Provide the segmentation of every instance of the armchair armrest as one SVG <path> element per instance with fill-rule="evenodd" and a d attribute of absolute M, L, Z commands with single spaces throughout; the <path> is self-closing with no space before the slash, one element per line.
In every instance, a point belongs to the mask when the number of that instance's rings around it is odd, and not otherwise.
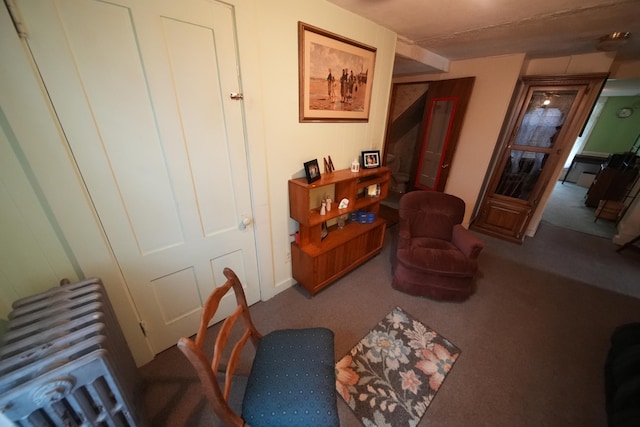
<path fill-rule="evenodd" d="M 478 238 L 460 224 L 456 224 L 453 228 L 452 237 L 452 243 L 469 258 L 476 259 L 484 247 L 484 243 Z"/>
<path fill-rule="evenodd" d="M 398 241 L 397 248 L 402 249 L 406 248 L 410 246 L 411 236 L 409 230 L 404 229 L 400 229 L 398 235 Z"/>

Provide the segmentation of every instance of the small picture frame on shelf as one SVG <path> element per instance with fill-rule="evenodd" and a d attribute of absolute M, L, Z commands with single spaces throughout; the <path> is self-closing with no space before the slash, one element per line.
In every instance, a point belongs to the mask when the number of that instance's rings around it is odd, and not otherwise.
<path fill-rule="evenodd" d="M 369 151 L 362 151 L 362 167 L 365 169 L 379 168 L 381 166 L 380 159 L 380 150 L 371 150 Z"/>
<path fill-rule="evenodd" d="M 320 179 L 321 175 L 320 170 L 317 159 L 315 159 L 304 163 L 304 167 L 307 180 L 308 183 L 311 183 Z"/>

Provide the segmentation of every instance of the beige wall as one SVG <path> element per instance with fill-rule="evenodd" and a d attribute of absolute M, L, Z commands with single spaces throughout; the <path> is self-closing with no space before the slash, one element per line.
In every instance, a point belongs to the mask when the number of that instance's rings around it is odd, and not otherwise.
<path fill-rule="evenodd" d="M 512 94 L 520 74 L 525 58 L 524 54 L 518 54 L 451 62 L 449 73 L 431 74 L 394 78 L 393 83 L 417 81 L 440 80 L 474 76 L 476 77 L 470 101 L 447 183 L 445 191 L 463 198 L 467 206 L 463 225 L 468 226 L 492 157 L 493 153 Z"/>
<path fill-rule="evenodd" d="M 0 223 L 0 251 L 2 255 L 0 265 L 0 318 L 7 315 L 13 300 L 31 295 L 57 285 L 61 278 L 75 280 L 80 276 L 102 278 L 134 357 L 140 363 L 150 360 L 152 356 L 138 325 L 139 321 L 124 282 L 106 241 L 74 165 L 72 156 L 63 140 L 61 131 L 32 64 L 14 30 L 5 8 L 0 5 L 0 55 L 3 59 L 3 65 L 0 69 L 0 146 L 2 150 L 2 172 L 0 176 L 0 184 L 7 192 L 0 191 L 0 201 L 2 216 Z"/>
<path fill-rule="evenodd" d="M 364 149 L 382 149 L 394 56 L 396 35 L 392 32 L 323 1 L 272 0 L 268 2 L 255 1 L 256 15 L 260 17 L 252 34 L 258 53 L 262 96 L 262 131 L 268 184 L 265 190 L 268 194 L 274 278 L 273 283 L 262 287 L 264 297 L 268 298 L 294 284 L 291 275 L 291 266 L 288 256 L 290 249 L 290 235 L 296 231 L 298 225 L 289 218 L 289 205 L 287 181 L 292 178 L 304 176 L 303 163 L 316 158 L 322 165 L 322 158 L 330 155 L 337 170 L 348 168 L 352 161 Z M 298 123 L 298 43 L 297 24 L 298 20 L 377 48 L 369 123 Z"/>
<path fill-rule="evenodd" d="M 610 79 L 636 79 L 640 78 L 640 61 L 628 61 L 622 62 L 614 61 L 611 67 L 610 73 L 611 71 Z"/>
<path fill-rule="evenodd" d="M 599 52 L 597 53 L 550 58 L 528 59 L 524 64 L 522 75 L 568 75 L 575 74 L 604 73 L 608 72 L 613 62 L 614 58 L 610 53 Z"/>
<path fill-rule="evenodd" d="M 287 180 L 301 175 L 304 161 L 331 155 L 337 169 L 346 168 L 363 149 L 382 149 L 396 37 L 392 32 L 343 10 L 323 0 L 296 1 L 292 0 L 229 0 L 235 7 L 245 114 L 246 118 L 248 154 L 262 299 L 268 299 L 292 285 L 289 237 L 297 225 L 289 218 Z M 57 277 L 98 276 L 103 278 L 137 363 L 142 365 L 153 357 L 139 328 L 137 314 L 84 189 L 71 156 L 26 50 L 13 29 L 3 4 L 0 8 L 2 23 L 1 57 L 13 59 L 0 66 L 0 144 L 3 153 L 9 151 L 12 171 L 3 170 L 0 184 L 15 185 L 11 190 L 29 201 L 33 215 L 24 217 L 24 223 L 18 229 L 10 220 L 1 224 L 3 262 L 0 266 L 0 317 L 6 316 L 13 300 L 50 287 Z M 377 48 L 370 118 L 369 123 L 298 123 L 298 21 L 302 21 Z M 36 271 L 24 267 L 44 256 L 58 261 Z M 19 216 L 20 210 L 14 209 L 7 192 L 0 192 L 0 204 L 11 203 L 13 217 Z M 40 241 L 24 234 L 45 227 Z"/>

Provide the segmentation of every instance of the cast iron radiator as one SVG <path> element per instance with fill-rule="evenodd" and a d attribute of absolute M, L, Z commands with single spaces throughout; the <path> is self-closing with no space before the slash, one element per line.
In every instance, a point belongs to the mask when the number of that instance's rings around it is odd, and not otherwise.
<path fill-rule="evenodd" d="M 0 352 L 0 412 L 17 426 L 146 426 L 147 422 L 142 406 L 139 375 L 101 280 L 96 277 L 74 283 L 67 283 L 33 296 L 21 299 L 13 303 L 8 326 Z"/>

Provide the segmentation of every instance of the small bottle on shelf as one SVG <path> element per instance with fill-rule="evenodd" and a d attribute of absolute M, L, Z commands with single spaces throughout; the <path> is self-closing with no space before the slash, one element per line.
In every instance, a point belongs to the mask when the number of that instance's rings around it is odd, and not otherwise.
<path fill-rule="evenodd" d="M 360 165 L 358 160 L 356 157 L 351 164 L 351 172 L 359 172 Z"/>

